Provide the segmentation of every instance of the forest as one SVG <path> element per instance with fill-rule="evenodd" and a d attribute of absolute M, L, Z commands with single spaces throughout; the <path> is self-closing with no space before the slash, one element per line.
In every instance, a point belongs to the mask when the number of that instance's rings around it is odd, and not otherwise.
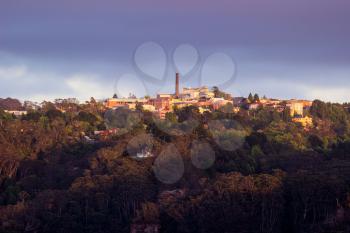
<path fill-rule="evenodd" d="M 132 226 L 156 225 L 161 233 L 259 233 L 345 233 L 350 231 L 350 105 L 330 103 L 315 100 L 306 114 L 313 118 L 313 126 L 306 128 L 292 120 L 288 111 L 279 112 L 274 109 L 260 108 L 250 111 L 243 109 L 237 113 L 232 113 L 230 105 L 215 111 L 201 113 L 193 106 L 175 109 L 173 113 L 168 113 L 165 120 L 160 120 L 138 106 L 136 111 L 124 109 L 108 110 L 100 103 L 92 99 L 82 104 L 45 102 L 38 110 L 28 110 L 28 114 L 18 118 L 0 109 L 0 232 L 9 233 L 31 232 L 36 233 L 91 233 L 131 233 Z M 149 156 L 137 156 L 147 151 Z"/>

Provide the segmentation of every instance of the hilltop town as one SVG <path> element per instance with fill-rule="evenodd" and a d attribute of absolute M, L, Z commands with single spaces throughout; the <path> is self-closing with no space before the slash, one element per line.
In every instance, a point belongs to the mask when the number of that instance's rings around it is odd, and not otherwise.
<path fill-rule="evenodd" d="M 133 95 L 128 98 L 118 98 L 116 94 L 113 98 L 105 100 L 104 104 L 108 109 L 125 108 L 134 110 L 138 107 L 142 106 L 143 109 L 151 112 L 161 119 L 166 119 L 166 114 L 174 111 L 174 109 L 179 109 L 188 106 L 194 106 L 198 107 L 200 113 L 209 112 L 217 110 L 221 110 L 227 112 L 237 113 L 241 110 L 256 110 L 259 108 L 268 108 L 277 110 L 278 112 L 282 112 L 288 109 L 290 115 L 294 122 L 299 122 L 305 127 L 312 126 L 312 119 L 307 113 L 312 105 L 312 101 L 304 100 L 298 100 L 294 99 L 290 100 L 281 100 L 277 99 L 261 98 L 256 94 L 252 97 L 251 93 L 247 98 L 241 97 L 233 97 L 229 94 L 220 91 L 217 87 L 209 88 L 206 86 L 190 88 L 184 86 L 180 92 L 180 77 L 179 73 L 176 73 L 175 82 L 175 93 L 160 93 L 154 98 L 149 97 L 145 98 L 137 98 Z"/>
<path fill-rule="evenodd" d="M 175 81 L 175 89 L 174 93 L 159 93 L 154 97 L 147 96 L 142 98 L 138 98 L 133 94 L 126 98 L 122 97 L 118 98 L 117 93 L 111 98 L 99 101 L 96 101 L 91 97 L 92 102 L 97 102 L 101 111 L 117 109 L 121 108 L 133 111 L 142 108 L 143 111 L 147 111 L 152 113 L 154 117 L 161 119 L 166 119 L 167 114 L 174 112 L 175 109 L 179 109 L 190 106 L 195 106 L 202 115 L 205 112 L 222 111 L 226 113 L 238 113 L 243 110 L 248 113 L 256 111 L 260 109 L 267 109 L 278 112 L 288 114 L 293 122 L 300 123 L 306 129 L 312 127 L 313 123 L 312 116 L 308 114 L 313 101 L 293 99 L 287 100 L 274 99 L 265 97 L 261 98 L 257 94 L 253 95 L 251 94 L 247 97 L 234 97 L 230 94 L 224 92 L 215 87 L 210 88 L 206 86 L 198 87 L 183 87 L 180 92 L 180 75 L 176 72 Z M 40 103 L 25 100 L 23 104 L 15 99 L 8 98 L 6 99 L 0 99 L 0 108 L 6 112 L 18 117 L 26 115 L 30 111 L 37 110 L 43 107 L 43 105 L 50 103 L 45 101 Z M 52 103 L 56 109 L 62 112 L 70 112 L 76 110 L 76 106 L 80 102 L 75 98 L 69 98 L 65 99 L 57 99 Z"/>
<path fill-rule="evenodd" d="M 308 113 L 313 101 L 292 99 L 288 100 L 273 99 L 264 97 L 260 98 L 257 94 L 253 95 L 251 94 L 247 97 L 234 97 L 230 94 L 223 92 L 216 87 L 210 88 L 206 86 L 198 87 L 183 87 L 180 92 L 180 75 L 176 72 L 175 81 L 175 89 L 174 93 L 159 93 L 154 97 L 147 96 L 142 98 L 138 98 L 133 94 L 126 98 L 122 97 L 118 98 L 117 94 L 110 98 L 104 100 L 96 101 L 101 103 L 100 107 L 106 109 L 116 109 L 120 108 L 132 110 L 141 109 L 150 112 L 156 117 L 160 119 L 165 119 L 168 114 L 174 112 L 175 109 L 179 109 L 190 106 L 196 106 L 200 113 L 216 111 L 222 111 L 228 113 L 238 113 L 241 111 L 254 112 L 256 110 L 264 108 L 281 112 L 287 112 L 290 116 L 293 122 L 299 123 L 306 129 L 313 125 L 312 117 Z M 25 101 L 22 105 L 18 100 L 7 98 L 9 99 L 0 99 L 0 108 L 6 112 L 18 116 L 26 115 L 28 111 L 37 110 L 43 105 L 49 102 L 37 103 L 30 101 Z M 75 110 L 73 106 L 80 103 L 76 98 L 68 98 L 66 99 L 56 99 L 54 102 L 56 109 L 63 112 Z"/>

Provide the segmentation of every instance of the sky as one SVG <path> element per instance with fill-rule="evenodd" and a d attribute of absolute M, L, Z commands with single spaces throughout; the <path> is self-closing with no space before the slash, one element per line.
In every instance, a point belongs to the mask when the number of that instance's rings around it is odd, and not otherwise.
<path fill-rule="evenodd" d="M 175 72 L 181 72 L 181 87 L 192 87 L 202 85 L 217 86 L 235 96 L 246 96 L 251 92 L 269 97 L 287 99 L 292 98 L 338 102 L 350 102 L 350 0 L 296 0 L 292 1 L 270 0 L 179 0 L 175 1 L 159 0 L 59 0 L 0 0 L 0 98 L 12 97 L 17 99 L 39 101 L 60 98 L 76 97 L 81 100 L 87 100 L 92 96 L 98 99 L 111 97 L 114 93 L 126 97 L 130 92 L 139 97 L 164 92 L 174 92 L 174 82 Z"/>

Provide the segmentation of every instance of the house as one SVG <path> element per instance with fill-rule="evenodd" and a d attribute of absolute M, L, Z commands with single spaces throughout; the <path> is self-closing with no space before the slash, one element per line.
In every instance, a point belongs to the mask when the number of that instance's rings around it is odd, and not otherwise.
<path fill-rule="evenodd" d="M 210 109 L 209 108 L 199 107 L 198 108 L 199 112 L 202 114 L 205 112 L 210 112 Z"/>
<path fill-rule="evenodd" d="M 138 160 L 148 158 L 154 157 L 154 155 L 150 149 L 148 148 L 144 148 L 146 149 L 142 149 L 139 153 L 138 151 L 135 156 L 130 156 L 133 158 Z"/>
<path fill-rule="evenodd" d="M 249 104 L 248 107 L 249 110 L 255 110 L 259 108 L 259 106 L 262 106 L 258 103 L 251 103 L 253 104 Z"/>
<path fill-rule="evenodd" d="M 105 106 L 108 108 L 128 107 L 130 109 L 135 109 L 137 103 L 144 104 L 148 102 L 148 100 L 143 98 L 144 99 L 132 98 L 110 98 L 105 101 Z"/>
<path fill-rule="evenodd" d="M 178 108 L 182 108 L 184 107 L 196 105 L 196 103 L 199 101 L 193 100 L 185 100 L 181 101 L 174 101 L 173 100 L 172 105 L 177 107 Z"/>
<path fill-rule="evenodd" d="M 113 129 L 102 130 L 98 131 L 94 131 L 94 135 L 102 137 L 107 137 L 111 135 L 114 135 L 118 133 L 118 129 L 117 128 L 113 128 Z"/>
<path fill-rule="evenodd" d="M 169 99 L 173 97 L 173 95 L 171 94 L 164 93 L 161 93 L 157 94 L 157 99 L 165 98 L 169 98 Z"/>
<path fill-rule="evenodd" d="M 224 106 L 229 103 L 233 104 L 233 102 L 229 100 L 225 100 L 224 98 L 212 98 L 210 101 L 212 104 L 214 110 L 218 110 L 220 107 Z"/>
<path fill-rule="evenodd" d="M 171 109 L 171 98 L 169 97 L 162 97 L 158 95 L 156 99 L 152 99 L 151 101 L 154 106 L 156 110 L 165 109 Z"/>
<path fill-rule="evenodd" d="M 153 112 L 157 110 L 156 109 L 154 105 L 149 104 L 145 104 L 141 106 L 143 107 L 143 109 L 147 111 Z"/>
<path fill-rule="evenodd" d="M 234 106 L 238 106 L 238 107 L 242 106 L 245 102 L 246 98 L 242 97 L 233 97 L 232 100 L 233 98 L 233 102 Z"/>
<path fill-rule="evenodd" d="M 210 91 L 208 87 L 204 86 L 203 87 L 191 88 L 183 88 L 183 90 L 181 94 L 180 93 L 180 98 L 183 99 L 191 99 L 208 98 L 206 99 L 214 98 L 215 95 L 213 91 Z"/>
<path fill-rule="evenodd" d="M 159 109 L 153 112 L 154 116 L 160 119 L 165 119 L 166 113 L 171 112 L 171 110 L 167 108 L 163 108 Z"/>
<path fill-rule="evenodd" d="M 19 116 L 27 115 L 27 111 L 12 110 L 4 110 L 4 112 L 11 114 L 12 114 L 18 117 Z"/>
<path fill-rule="evenodd" d="M 311 117 L 305 116 L 306 117 L 298 116 L 300 117 L 296 117 L 292 118 L 292 121 L 296 123 L 300 123 L 304 128 L 311 127 L 313 126 L 313 119 Z"/>
<path fill-rule="evenodd" d="M 286 107 L 288 107 L 290 110 L 290 114 L 292 117 L 297 116 L 303 116 L 304 112 L 304 105 L 302 101 L 294 100 L 290 100 L 289 102 L 288 100 Z"/>

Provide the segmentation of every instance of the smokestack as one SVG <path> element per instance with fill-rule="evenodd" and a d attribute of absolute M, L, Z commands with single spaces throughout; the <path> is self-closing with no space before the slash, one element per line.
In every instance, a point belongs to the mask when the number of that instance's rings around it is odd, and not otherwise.
<path fill-rule="evenodd" d="M 178 99 L 179 95 L 179 77 L 180 79 L 179 73 L 176 73 L 176 77 L 175 90 L 175 97 L 177 97 Z"/>

